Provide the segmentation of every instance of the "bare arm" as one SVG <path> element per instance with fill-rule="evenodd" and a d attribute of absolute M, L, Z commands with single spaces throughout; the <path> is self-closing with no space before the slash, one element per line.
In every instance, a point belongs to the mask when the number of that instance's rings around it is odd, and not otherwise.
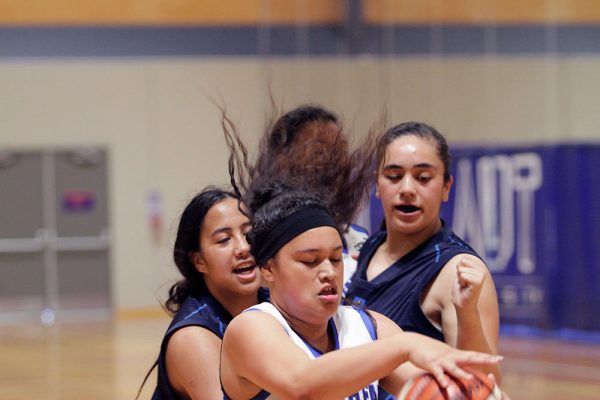
<path fill-rule="evenodd" d="M 481 363 L 498 362 L 494 357 L 477 353 L 456 351 L 443 343 L 415 334 L 398 332 L 371 343 L 347 349 L 331 352 L 312 360 L 292 342 L 277 321 L 269 315 L 258 312 L 250 312 L 236 317 L 229 325 L 224 338 L 221 368 L 224 387 L 232 398 L 248 398 L 256 394 L 262 388 L 282 399 L 342 398 L 356 392 L 377 379 L 388 375 L 409 358 L 417 364 L 433 373 L 438 378 L 445 381 L 444 371 L 454 374 L 465 374 L 456 363 Z"/>
<path fill-rule="evenodd" d="M 416 357 L 410 357 L 411 361 L 404 363 L 399 366 L 387 376 L 379 380 L 380 384 L 387 392 L 398 396 L 404 384 L 410 379 L 420 374 L 427 372 L 433 373 L 437 380 L 440 381 L 443 373 L 453 375 L 465 379 L 471 378 L 460 369 L 455 369 L 459 365 L 470 365 L 470 362 L 465 360 L 456 360 L 457 366 L 453 366 L 449 365 L 441 370 L 432 369 L 426 364 L 420 364 L 418 368 L 412 361 Z M 383 316 L 371 311 L 377 321 L 377 327 L 378 337 L 383 338 L 397 333 L 400 329 L 394 322 Z M 426 338 L 427 342 L 416 342 L 414 347 L 423 346 L 433 348 L 439 347 L 440 351 L 445 348 L 447 353 L 443 357 L 451 358 L 456 356 L 465 354 L 464 351 L 457 350 L 440 341 L 429 338 L 422 335 L 415 335 L 421 338 Z M 490 365 L 488 364 L 479 364 L 480 367 Z M 480 354 L 478 353 L 468 352 L 472 354 Z M 422 351 L 418 348 L 417 351 Z"/>
<path fill-rule="evenodd" d="M 411 378 L 417 375 L 425 372 L 425 370 L 417 367 L 413 364 L 409 362 L 405 362 L 398 367 L 388 375 L 379 380 L 379 385 L 389 393 L 398 395 L 403 385 Z M 403 331 L 397 324 L 378 313 L 370 311 L 370 314 L 375 318 L 377 325 L 377 332 L 378 338 L 385 338 Z"/>
<path fill-rule="evenodd" d="M 444 293 L 441 297 L 441 321 L 445 339 L 448 344 L 461 349 L 497 354 L 499 323 L 498 305 L 495 288 L 491 275 L 482 260 L 471 255 L 464 254 L 455 257 L 449 261 L 435 281 L 440 281 Z M 490 365 L 480 369 L 485 372 L 494 374 L 498 382 L 502 381 L 499 365 Z"/>
<path fill-rule="evenodd" d="M 169 340 L 166 353 L 166 363 L 169 382 L 182 397 L 188 397 L 192 399 L 223 399 L 219 378 L 219 356 L 221 341 L 215 334 L 206 329 L 196 326 L 187 326 L 176 331 Z"/>

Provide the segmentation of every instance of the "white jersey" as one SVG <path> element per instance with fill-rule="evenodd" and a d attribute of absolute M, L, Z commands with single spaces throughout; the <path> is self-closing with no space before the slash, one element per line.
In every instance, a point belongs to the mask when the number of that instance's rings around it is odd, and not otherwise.
<path fill-rule="evenodd" d="M 360 226 L 352 224 L 344 235 L 344 239 L 346 243 L 343 253 L 344 272 L 343 279 L 343 292 L 346 293 L 352 278 L 357 268 L 357 261 L 361 247 L 368 238 L 369 236 L 368 231 L 364 228 Z"/>
<path fill-rule="evenodd" d="M 334 338 L 336 350 L 354 347 L 360 345 L 372 342 L 376 339 L 376 335 L 375 328 L 372 321 L 365 311 L 349 306 L 340 306 L 335 314 L 330 321 L 333 326 Z M 310 359 L 314 359 L 321 355 L 319 351 L 315 349 L 294 331 L 278 310 L 271 303 L 263 302 L 245 311 L 258 310 L 268 313 L 277 319 L 293 342 L 305 352 Z M 376 400 L 378 391 L 378 381 L 374 381 L 360 391 L 345 398 L 348 400 Z M 272 400 L 277 398 L 264 391 L 253 399 L 268 399 Z"/>

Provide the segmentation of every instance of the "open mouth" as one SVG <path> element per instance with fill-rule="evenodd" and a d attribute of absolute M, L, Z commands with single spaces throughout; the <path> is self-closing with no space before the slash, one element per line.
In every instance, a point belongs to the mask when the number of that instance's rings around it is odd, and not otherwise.
<path fill-rule="evenodd" d="M 252 273 L 256 267 L 257 266 L 253 264 L 243 267 L 237 268 L 233 271 L 234 273 L 242 275 Z"/>
<path fill-rule="evenodd" d="M 401 205 L 394 207 L 398 210 L 403 213 L 409 214 L 417 212 L 421 210 L 420 208 L 412 205 Z"/>
<path fill-rule="evenodd" d="M 337 295 L 337 289 L 333 287 L 329 287 L 322 289 L 319 293 L 319 295 L 323 296 L 336 295 Z"/>

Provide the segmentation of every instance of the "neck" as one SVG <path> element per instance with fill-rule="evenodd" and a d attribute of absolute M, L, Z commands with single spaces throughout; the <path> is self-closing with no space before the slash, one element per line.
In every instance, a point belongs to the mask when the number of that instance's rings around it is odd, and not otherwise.
<path fill-rule="evenodd" d="M 243 311 L 248 308 L 257 304 L 258 303 L 258 299 L 256 294 L 244 298 L 236 299 L 236 301 L 222 302 L 221 303 L 228 312 L 234 317 L 238 315 Z"/>
<path fill-rule="evenodd" d="M 286 320 L 292 329 L 313 347 L 323 353 L 333 350 L 333 345 L 334 341 L 330 339 L 328 329 L 329 319 L 323 322 L 315 323 L 308 322 L 292 316 L 290 313 L 286 312 L 285 308 L 279 305 L 274 298 L 271 298 L 271 303 L 276 307 Z"/>
<path fill-rule="evenodd" d="M 258 302 L 257 292 L 251 293 L 246 295 L 227 293 L 222 293 L 218 291 L 208 288 L 211 293 L 220 304 L 229 312 L 232 317 L 236 316 L 246 309 L 257 304 Z"/>
<path fill-rule="evenodd" d="M 440 231 L 442 227 L 442 223 L 440 219 L 437 219 L 437 222 L 419 231 L 407 234 L 400 232 L 394 230 L 388 226 L 387 229 L 387 237 L 384 244 L 385 253 L 395 260 L 402 257 L 410 252 Z"/>

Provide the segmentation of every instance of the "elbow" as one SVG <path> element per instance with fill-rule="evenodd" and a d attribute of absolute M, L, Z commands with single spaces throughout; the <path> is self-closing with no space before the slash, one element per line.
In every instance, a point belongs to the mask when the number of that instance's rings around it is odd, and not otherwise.
<path fill-rule="evenodd" d="M 285 398 L 291 400 L 314 400 L 323 399 L 323 395 L 318 392 L 317 388 L 316 388 L 309 384 L 305 380 L 299 379 L 293 379 L 288 386 L 287 391 Z"/>
<path fill-rule="evenodd" d="M 314 400 L 319 399 L 319 396 L 310 390 L 305 387 L 297 387 L 302 385 L 296 385 L 295 387 L 291 388 L 290 387 L 289 398 L 291 400 Z"/>

